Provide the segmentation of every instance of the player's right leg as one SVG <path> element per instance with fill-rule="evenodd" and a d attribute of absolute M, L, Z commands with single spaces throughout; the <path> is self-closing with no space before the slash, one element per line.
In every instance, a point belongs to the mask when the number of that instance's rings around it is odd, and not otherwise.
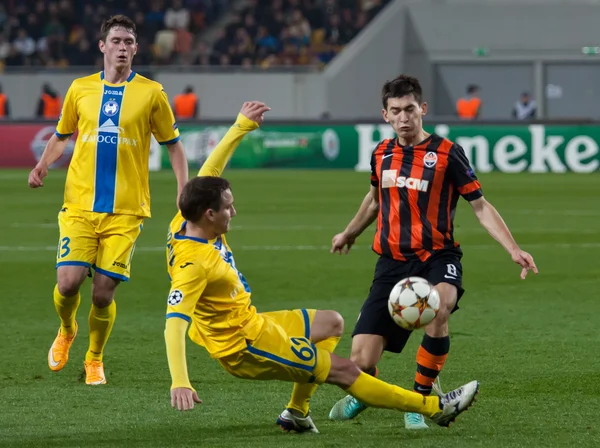
<path fill-rule="evenodd" d="M 336 385 L 355 397 L 361 402 L 374 407 L 385 408 L 417 413 L 427 416 L 440 426 L 448 426 L 460 414 L 469 408 L 472 404 L 478 391 L 479 385 L 477 381 L 472 381 L 440 397 L 434 396 L 424 396 L 416 392 L 407 390 L 381 381 L 361 371 L 357 365 L 351 361 L 331 354 L 331 365 L 325 383 Z"/>
<path fill-rule="evenodd" d="M 386 341 L 384 337 L 378 334 L 355 334 L 352 341 L 351 357 L 350 358 L 362 371 L 376 377 L 378 373 L 377 366 L 385 347 Z M 329 413 L 329 419 L 337 421 L 349 420 L 355 418 L 368 407 L 351 395 L 346 395 L 333 406 Z M 363 318 L 361 313 L 359 321 Z"/>
<path fill-rule="evenodd" d="M 48 353 L 48 362 L 49 368 L 53 371 L 60 371 L 67 364 L 70 348 L 76 336 L 78 327 L 75 318 L 76 312 L 80 302 L 80 297 L 79 290 L 90 269 L 84 266 L 66 265 L 57 267 L 57 283 L 54 289 L 54 302 L 55 308 L 59 316 L 61 324 L 56 337 L 52 344 Z"/>
<path fill-rule="evenodd" d="M 63 208 L 58 216 L 60 236 L 57 254 L 57 283 L 54 289 L 54 305 L 60 320 L 60 327 L 57 335 L 48 353 L 48 366 L 53 371 L 58 371 L 62 369 L 68 360 L 70 348 L 77 333 L 76 312 L 80 303 L 80 288 L 89 272 L 90 266 L 94 263 L 97 249 L 97 241 L 93 225 L 87 218 L 86 212 Z"/>
<path fill-rule="evenodd" d="M 396 325 L 390 316 L 388 308 L 388 301 L 390 292 L 398 281 L 410 275 L 414 268 L 411 264 L 399 262 L 382 256 L 376 264 L 374 279 L 368 297 L 362 307 L 353 332 L 352 350 L 350 359 L 357 364 L 362 371 L 374 376 L 378 374 L 376 366 L 379 361 L 384 350 L 397 353 L 402 351 L 411 333 Z M 339 421 L 353 419 L 367 408 L 366 404 L 362 403 L 351 395 L 347 395 L 333 406 L 329 414 L 330 419 Z"/>

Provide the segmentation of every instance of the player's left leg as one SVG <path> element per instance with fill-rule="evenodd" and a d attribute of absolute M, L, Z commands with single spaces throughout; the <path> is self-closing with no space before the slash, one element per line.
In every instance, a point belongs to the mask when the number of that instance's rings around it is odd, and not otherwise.
<path fill-rule="evenodd" d="M 294 430 L 300 432 L 305 431 L 314 432 L 318 431 L 309 416 L 311 398 L 319 385 L 312 383 L 294 383 L 292 395 L 290 400 L 285 409 L 280 415 L 277 420 L 277 424 L 285 430 Z M 338 312 L 329 310 L 307 310 L 307 314 L 310 314 L 309 338 L 317 348 L 333 353 L 341 337 L 344 327 L 344 321 L 342 317 Z M 289 334 L 296 334 L 291 332 L 286 328 Z"/>
<path fill-rule="evenodd" d="M 309 309 L 297 309 L 299 310 L 269 312 L 260 314 L 281 326 L 287 334 L 293 337 L 302 337 L 313 343 L 314 347 L 333 353 L 343 333 L 344 323 L 342 316 L 335 311 L 329 311 Z M 285 409 L 279 416 L 276 423 L 286 431 L 309 432 L 318 432 L 309 415 L 310 407 L 310 400 L 317 387 L 315 383 L 301 383 L 295 382 L 291 398 Z"/>
<path fill-rule="evenodd" d="M 417 368 L 414 383 L 414 391 L 426 396 L 430 395 L 434 385 L 447 359 L 450 346 L 449 327 L 448 323 L 450 315 L 456 308 L 458 300 L 464 291 L 462 287 L 462 268 L 459 255 L 449 251 L 437 257 L 428 264 L 427 273 L 423 275 L 435 285 L 440 297 L 440 309 L 436 317 L 425 329 L 425 333 L 416 356 Z M 405 428 L 410 429 L 425 429 L 427 426 L 422 415 L 407 413 L 405 417 Z"/>
<path fill-rule="evenodd" d="M 103 358 L 104 348 L 108 340 L 112 330 L 116 316 L 116 303 L 114 299 L 115 292 L 120 280 L 111 277 L 100 273 L 96 272 L 94 276 L 92 287 L 92 304 L 88 319 L 89 327 L 89 347 L 85 358 L 86 384 L 91 385 L 98 385 L 106 383 L 106 378 L 104 373 Z"/>
<path fill-rule="evenodd" d="M 116 289 L 120 282 L 129 280 L 131 262 L 137 238 L 141 232 L 142 218 L 126 215 L 105 215 L 99 225 L 100 241 L 96 263 L 94 266 L 95 272 L 92 289 L 92 305 L 89 316 L 90 342 L 85 361 L 86 379 L 86 384 L 94 385 L 105 384 L 106 380 L 104 372 L 103 357 L 104 349 L 111 333 L 116 316 L 116 303 L 114 299 Z"/>

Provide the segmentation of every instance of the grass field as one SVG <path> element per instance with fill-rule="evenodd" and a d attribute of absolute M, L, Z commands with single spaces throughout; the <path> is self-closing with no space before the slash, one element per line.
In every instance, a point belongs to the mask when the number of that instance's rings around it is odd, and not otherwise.
<path fill-rule="evenodd" d="M 509 447 L 600 446 L 598 411 L 600 404 L 600 279 L 600 175 L 481 175 L 486 196 L 500 211 L 523 247 L 535 256 L 541 275 L 520 281 L 519 269 L 477 223 L 468 205 L 462 203 L 458 211 L 456 236 L 464 248 L 465 295 L 459 312 L 451 317 L 451 352 L 441 377 L 445 390 L 475 378 L 481 381 L 478 403 L 448 430 L 435 427 L 423 432 L 406 432 L 400 412 L 370 409 L 353 422 L 337 423 L 327 421 L 328 410 L 344 393 L 330 385 L 320 388 L 313 399 L 312 414 L 321 435 L 284 435 L 273 423 L 289 398 L 291 385 L 278 382 L 250 382 L 228 377 L 200 347 L 188 343 L 188 363 L 192 380 L 205 404 L 182 415 L 169 407 L 170 379 L 164 350 L 163 331 L 168 284 L 164 256 L 165 230 L 176 208 L 172 173 L 152 173 L 153 219 L 147 220 L 134 258 L 131 282 L 118 288 L 118 317 L 104 357 L 108 384 L 92 388 L 79 381 L 87 340 L 87 316 L 90 304 L 90 283 L 84 285 L 78 318 L 81 330 L 66 368 L 58 373 L 49 372 L 46 353 L 59 325 L 52 301 L 57 233 L 56 216 L 61 205 L 64 173 L 52 171 L 43 190 L 28 190 L 26 171 L 0 171 L 0 276 L 1 282 L 0 447 L 123 447 L 279 447 L 488 446 Z M 368 174 L 322 171 L 233 171 L 227 174 L 233 185 L 238 213 L 228 238 L 239 266 L 253 290 L 253 301 L 260 311 L 306 307 L 339 310 L 346 320 L 346 332 L 336 353 L 349 355 L 351 330 L 370 285 L 376 256 L 369 250 L 371 231 L 367 231 L 348 257 L 333 256 L 327 251 L 332 235 L 346 226 L 368 188 Z M 412 388 L 415 365 L 414 357 L 422 334 L 416 333 L 401 356 L 386 355 L 380 365 L 383 379 Z"/>

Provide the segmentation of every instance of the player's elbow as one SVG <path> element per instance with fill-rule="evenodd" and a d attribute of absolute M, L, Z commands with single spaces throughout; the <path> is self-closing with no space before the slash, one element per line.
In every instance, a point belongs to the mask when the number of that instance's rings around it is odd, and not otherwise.
<path fill-rule="evenodd" d="M 494 207 L 483 197 L 482 197 L 470 202 L 474 212 L 480 223 L 484 224 L 488 216 L 490 216 L 490 211 L 495 211 Z"/>

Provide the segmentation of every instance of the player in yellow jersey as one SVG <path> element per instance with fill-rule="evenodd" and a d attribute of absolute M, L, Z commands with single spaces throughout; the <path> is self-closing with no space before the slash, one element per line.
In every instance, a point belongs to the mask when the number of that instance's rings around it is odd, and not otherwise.
<path fill-rule="evenodd" d="M 343 319 L 336 311 L 304 310 L 258 313 L 251 303 L 251 294 L 248 283 L 237 267 L 225 235 L 236 212 L 229 182 L 220 177 L 231 155 L 245 134 L 257 128 L 263 122 L 263 114 L 270 109 L 260 102 L 244 103 L 236 121 L 203 165 L 197 177 L 189 181 L 183 189 L 179 203 L 180 211 L 170 224 L 167 247 L 167 258 L 171 287 L 168 297 L 165 334 L 168 362 L 172 379 L 170 404 L 180 410 L 188 410 L 201 401 L 189 381 L 186 360 L 185 335 L 189 325 L 189 337 L 208 351 L 231 374 L 240 378 L 259 380 L 283 380 L 295 383 L 291 401 L 276 421 L 285 431 L 318 432 L 309 414 L 310 399 L 318 384 L 328 383 L 336 385 L 363 402 L 373 406 L 422 413 L 445 427 L 473 403 L 479 384 L 473 381 L 441 397 L 429 397 L 385 383 L 361 371 L 354 362 L 332 354 L 343 331 Z"/>
<path fill-rule="evenodd" d="M 77 333 L 76 312 L 80 302 L 80 288 L 91 269 L 95 270 L 92 282 L 92 305 L 88 320 L 90 339 L 85 361 L 86 383 L 94 385 L 106 383 L 103 365 L 103 351 L 112 329 L 116 313 L 115 290 L 120 282 L 128 280 L 135 243 L 141 231 L 144 218 L 150 217 L 149 172 L 149 153 L 152 135 L 167 147 L 180 192 L 188 177 L 187 163 L 177 127 L 167 96 L 160 85 L 132 71 L 132 61 L 137 49 L 135 24 L 127 17 L 120 15 L 109 18 L 102 25 L 99 47 L 104 56 L 104 70 L 91 76 L 75 79 L 67 93 L 55 134 L 50 139 L 41 159 L 29 176 L 29 185 L 34 188 L 41 187 L 49 167 L 64 151 L 71 135 L 78 132 L 73 156 L 67 174 L 63 206 L 58 216 L 60 235 L 57 257 L 57 284 L 54 290 L 54 303 L 62 324 L 48 354 L 48 363 L 51 371 L 59 371 L 65 366 L 71 345 Z"/>

